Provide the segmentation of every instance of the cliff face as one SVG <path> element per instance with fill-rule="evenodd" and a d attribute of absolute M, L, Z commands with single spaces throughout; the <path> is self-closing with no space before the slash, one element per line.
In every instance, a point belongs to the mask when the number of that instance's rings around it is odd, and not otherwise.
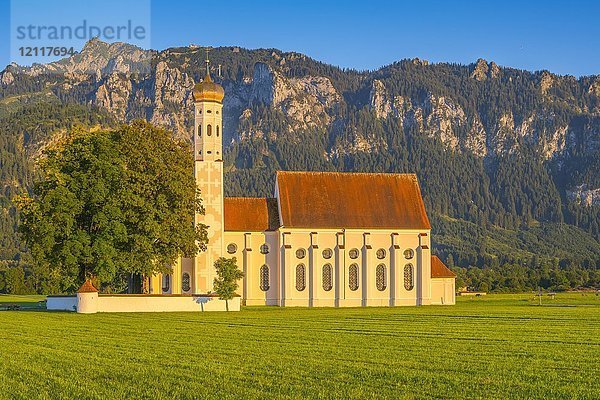
<path fill-rule="evenodd" d="M 378 125 L 393 119 L 404 133 L 420 135 L 439 140 L 448 151 L 466 153 L 488 160 L 520 151 L 524 146 L 534 147 L 541 160 L 555 160 L 559 166 L 571 156 L 593 156 L 600 148 L 600 78 L 594 77 L 578 80 L 545 72 L 538 74 L 503 68 L 481 59 L 471 66 L 454 68 L 459 80 L 453 81 L 448 78 L 448 66 L 444 64 L 433 65 L 421 60 L 406 61 L 371 72 L 344 71 L 323 65 L 295 53 L 241 51 L 237 48 L 215 49 L 217 62 L 221 61 L 225 76 L 221 80 L 227 94 L 224 101 L 224 136 L 229 145 L 249 140 L 265 140 L 283 135 L 292 142 L 298 142 L 307 135 L 328 135 L 323 157 L 328 159 L 361 152 L 375 152 L 390 145 L 389 140 L 375 133 Z M 127 44 L 109 44 L 92 39 L 78 55 L 52 63 L 25 68 L 14 65 L 8 67 L 0 75 L 4 98 L 17 93 L 25 77 L 33 80 L 65 101 L 99 106 L 120 121 L 142 118 L 173 130 L 178 137 L 190 140 L 193 102 L 190 93 L 195 80 L 201 77 L 201 64 L 195 47 L 166 50 L 162 52 L 143 50 Z M 358 128 L 355 123 L 363 113 L 372 115 L 376 122 L 370 122 L 374 130 Z M 565 87 L 583 93 L 580 99 L 563 95 Z M 264 117 L 265 110 L 278 121 L 275 130 L 272 121 Z M 583 182 L 569 182 L 568 190 Z"/>

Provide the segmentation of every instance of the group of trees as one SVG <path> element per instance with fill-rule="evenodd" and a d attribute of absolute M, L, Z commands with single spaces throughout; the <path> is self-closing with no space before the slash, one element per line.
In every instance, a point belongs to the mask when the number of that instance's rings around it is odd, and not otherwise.
<path fill-rule="evenodd" d="M 530 263 L 513 263 L 507 262 L 494 267 L 476 268 L 451 267 L 457 275 L 456 282 L 456 288 L 466 287 L 472 290 L 487 292 L 522 292 L 536 290 L 540 288 L 547 290 L 558 291 L 573 289 L 600 287 L 600 270 L 596 268 L 587 268 L 566 262 L 561 266 L 557 259 L 544 263 L 537 263 L 533 257 Z"/>
<path fill-rule="evenodd" d="M 148 276 L 158 273 L 170 273 L 170 266 L 181 256 L 191 257 L 206 249 L 207 231 L 204 224 L 194 225 L 194 214 L 204 212 L 199 193 L 188 189 L 195 187 L 191 155 L 185 143 L 172 140 L 170 133 L 144 122 L 138 121 L 113 130 L 91 132 L 80 128 L 70 130 L 68 136 L 45 150 L 40 163 L 40 177 L 33 186 L 32 195 L 17 196 L 15 200 L 21 219 L 19 230 L 32 258 L 31 273 L 26 276 L 23 268 L 2 266 L 0 290 L 22 295 L 30 292 L 51 293 L 73 293 L 85 279 L 93 279 L 98 288 L 104 291 L 124 292 L 131 281 L 128 276 Z M 233 298 L 243 274 L 236 265 L 236 259 L 219 258 L 214 265 L 218 276 L 214 281 L 214 289 L 226 303 Z"/>
<path fill-rule="evenodd" d="M 170 133 L 143 122 L 136 122 L 113 130 L 91 132 L 80 129 L 72 129 L 67 138 L 46 149 L 40 163 L 41 178 L 33 185 L 32 195 L 19 196 L 15 200 L 21 215 L 20 233 L 33 259 L 31 270 L 36 292 L 61 293 L 75 291 L 84 279 L 93 277 L 102 290 L 123 291 L 128 276 L 167 272 L 177 257 L 183 255 L 192 256 L 205 249 L 207 234 L 204 225 L 194 226 L 194 211 L 203 212 L 199 194 L 189 189 L 195 187 L 192 165 L 193 160 L 186 144 L 172 140 Z"/>

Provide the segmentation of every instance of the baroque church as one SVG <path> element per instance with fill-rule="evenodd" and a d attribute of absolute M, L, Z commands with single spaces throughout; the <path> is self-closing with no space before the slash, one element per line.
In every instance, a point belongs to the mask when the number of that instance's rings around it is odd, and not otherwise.
<path fill-rule="evenodd" d="M 193 89 L 195 121 L 194 130 L 195 179 L 202 196 L 205 214 L 196 214 L 195 223 L 208 225 L 208 248 L 193 258 L 180 258 L 173 267 L 172 274 L 152 276 L 149 289 L 151 294 L 198 294 L 211 292 L 216 274 L 213 263 L 220 257 L 236 257 L 238 266 L 244 273 L 238 292 L 244 305 L 311 306 L 383 306 L 455 304 L 455 275 L 431 251 L 431 230 L 416 175 L 410 174 L 314 172 L 277 172 L 273 198 L 254 198 L 224 197 L 223 175 L 222 115 L 224 88 L 211 80 L 207 62 L 206 78 Z"/>

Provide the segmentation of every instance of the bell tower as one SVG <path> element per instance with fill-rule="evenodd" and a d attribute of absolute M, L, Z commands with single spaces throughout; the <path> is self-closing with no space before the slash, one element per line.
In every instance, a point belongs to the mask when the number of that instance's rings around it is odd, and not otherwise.
<path fill-rule="evenodd" d="M 192 288 L 193 293 L 205 293 L 212 290 L 215 276 L 214 262 L 223 255 L 223 233 L 224 227 L 223 214 L 223 196 L 222 117 L 222 101 L 224 97 L 224 91 L 222 86 L 212 81 L 210 74 L 210 66 L 207 48 L 206 53 L 206 75 L 202 82 L 196 84 L 193 90 L 194 106 L 194 143 L 195 175 L 196 185 L 200 190 L 200 195 L 205 211 L 204 215 L 196 213 L 195 224 L 203 224 L 208 226 L 208 242 L 206 251 L 200 253 L 195 257 Z"/>

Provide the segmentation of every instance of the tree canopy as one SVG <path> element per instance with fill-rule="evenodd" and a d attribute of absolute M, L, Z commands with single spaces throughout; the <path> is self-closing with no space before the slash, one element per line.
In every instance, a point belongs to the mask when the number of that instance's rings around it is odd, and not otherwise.
<path fill-rule="evenodd" d="M 219 296 L 219 298 L 226 301 L 226 305 L 227 311 L 229 311 L 228 304 L 229 300 L 233 299 L 239 286 L 238 281 L 244 277 L 244 273 L 238 269 L 236 257 L 228 259 L 229 258 L 220 257 L 214 264 L 217 276 L 214 280 L 214 290 Z"/>
<path fill-rule="evenodd" d="M 78 129 L 72 130 L 67 139 L 46 149 L 40 165 L 42 177 L 34 184 L 33 195 L 20 197 L 18 201 L 21 215 L 20 232 L 33 257 L 37 279 L 43 280 L 44 291 L 67 292 L 74 290 L 85 278 L 94 276 L 104 287 L 123 288 L 125 276 L 132 274 L 168 273 L 173 262 L 179 255 L 192 256 L 205 249 L 207 239 L 206 226 L 194 227 L 194 211 L 204 212 L 193 175 L 193 158 L 186 144 L 172 139 L 171 133 L 140 120 L 113 130 L 91 132 Z"/>

